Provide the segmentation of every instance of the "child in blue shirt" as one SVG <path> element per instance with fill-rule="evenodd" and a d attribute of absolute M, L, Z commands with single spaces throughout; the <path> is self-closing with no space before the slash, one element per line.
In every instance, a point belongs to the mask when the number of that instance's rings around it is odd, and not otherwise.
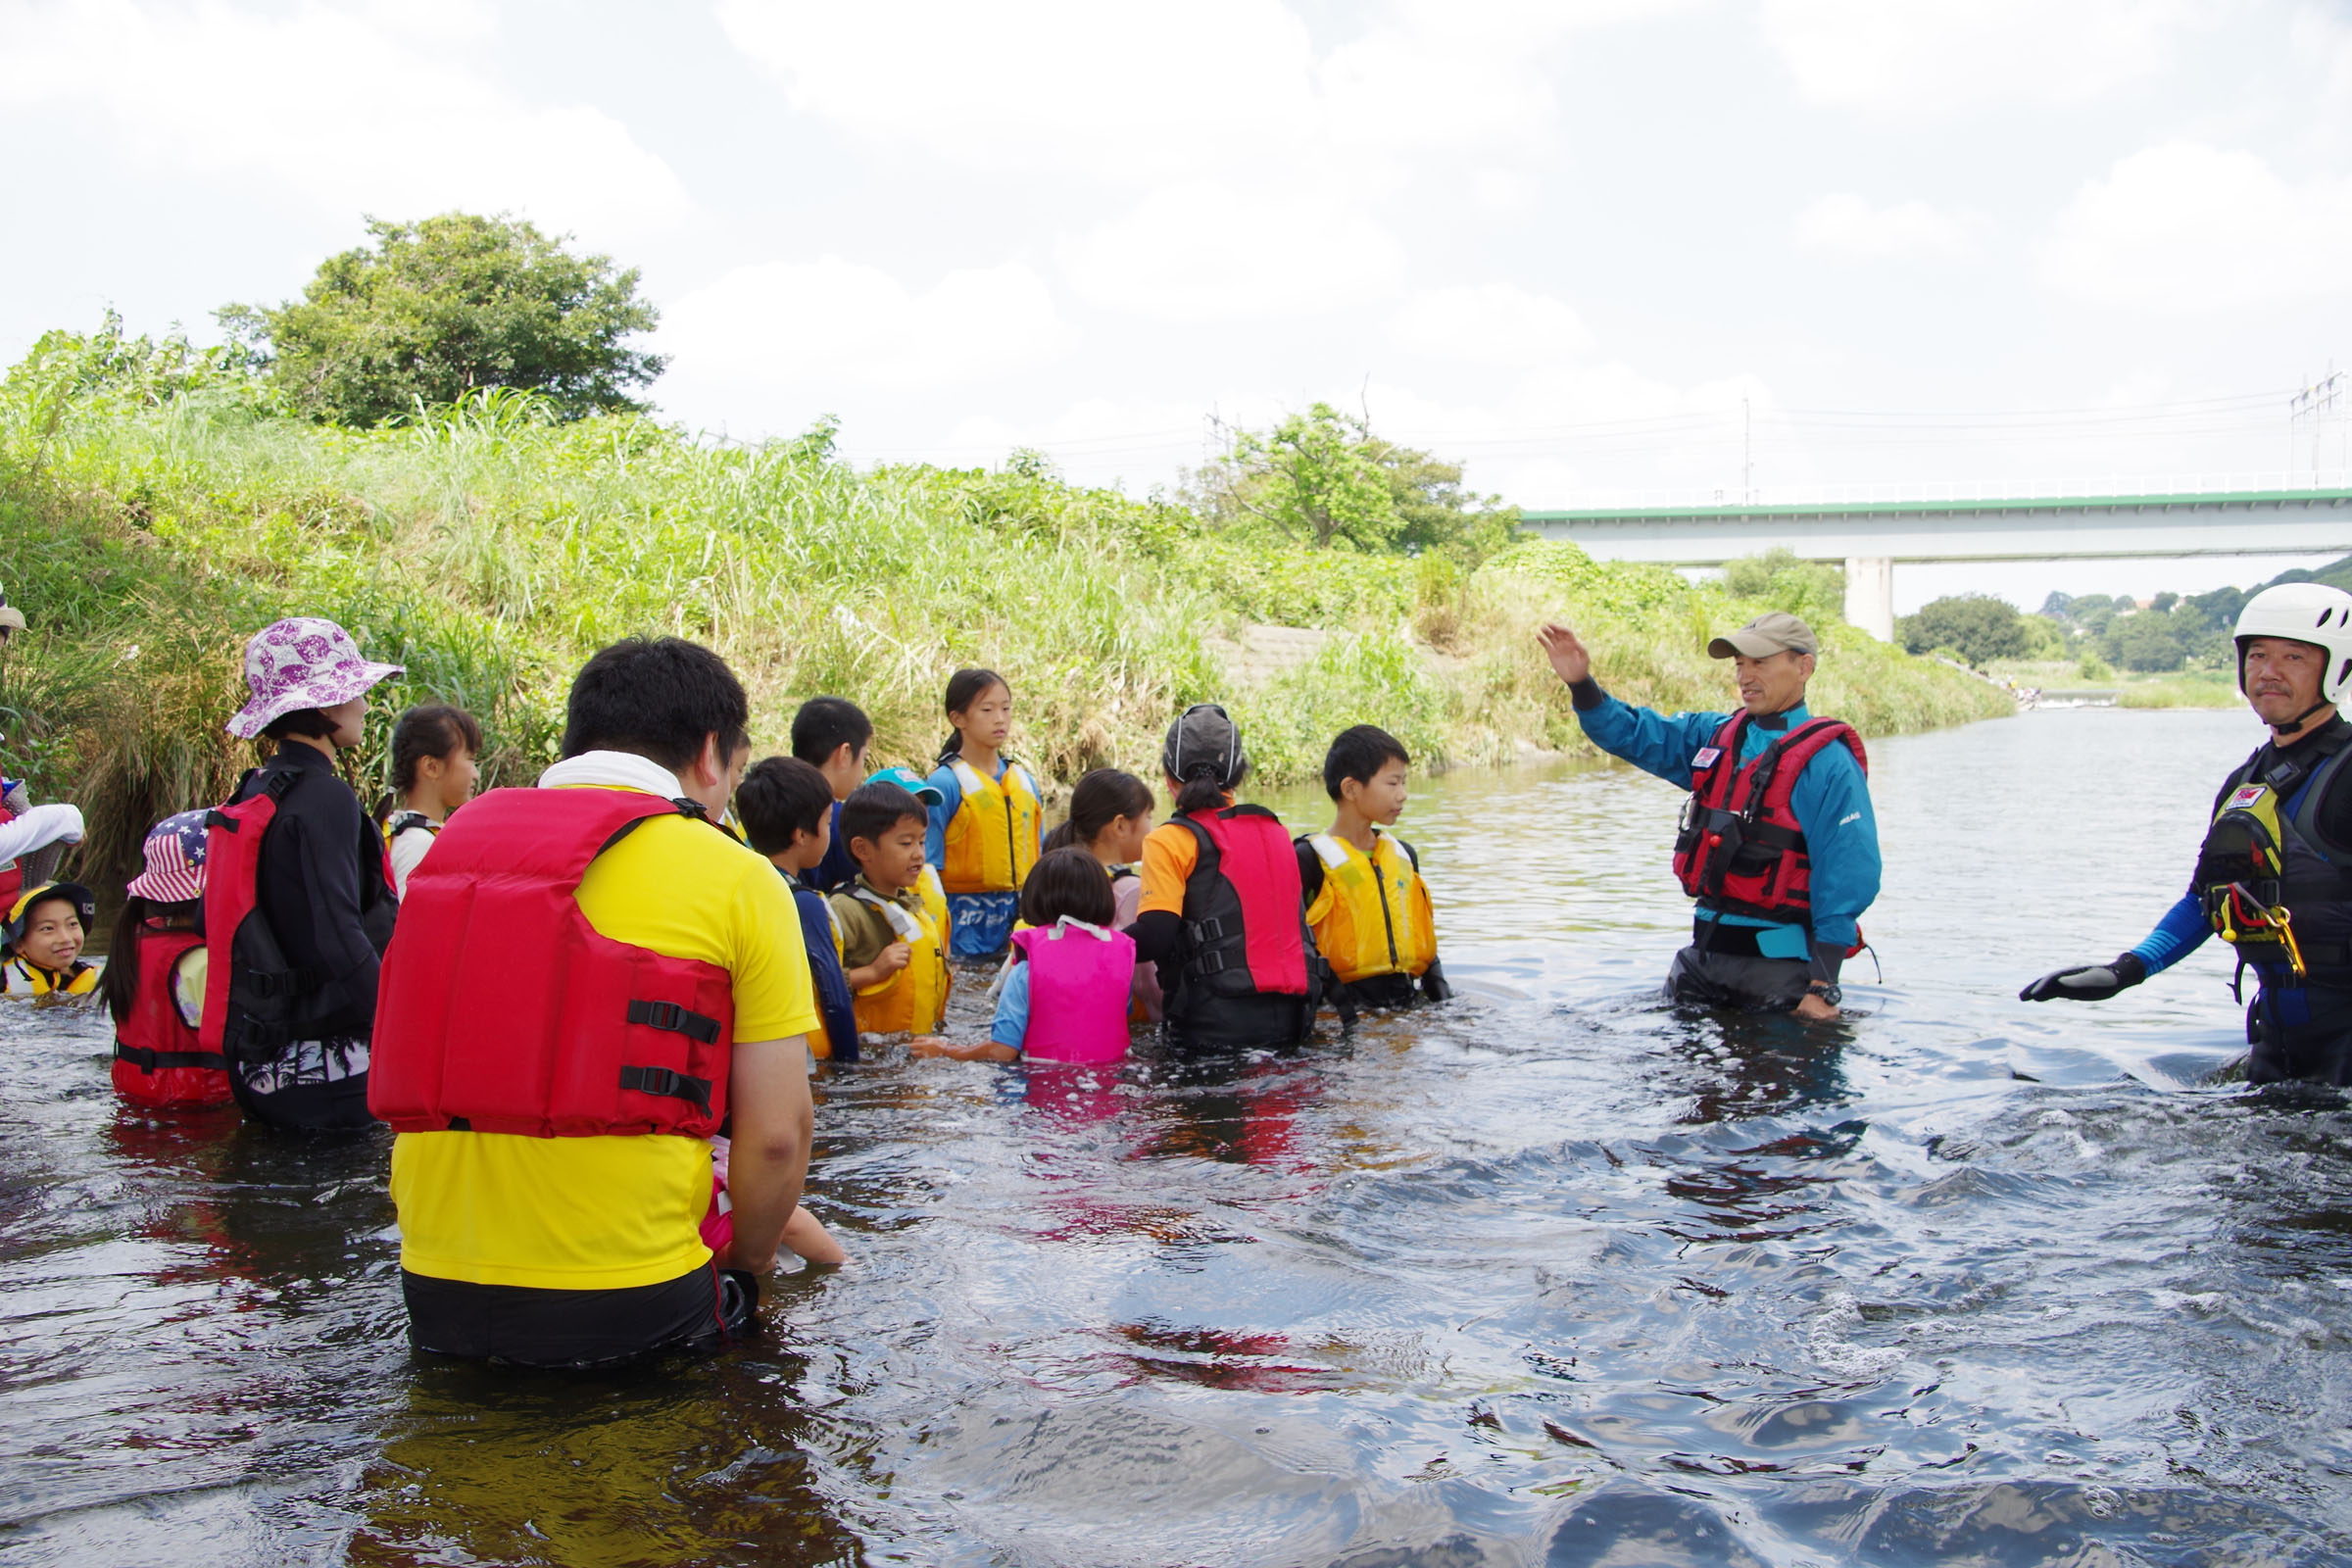
<path fill-rule="evenodd" d="M 840 961 L 840 943 L 827 898 L 805 885 L 806 874 L 823 861 L 832 839 L 833 792 L 821 770 L 795 758 L 767 758 L 749 768 L 738 786 L 733 809 L 752 849 L 773 862 L 790 883 L 801 920 L 823 1031 L 808 1038 L 812 1055 L 844 1062 L 859 1060 L 859 1045 L 852 995 Z"/>

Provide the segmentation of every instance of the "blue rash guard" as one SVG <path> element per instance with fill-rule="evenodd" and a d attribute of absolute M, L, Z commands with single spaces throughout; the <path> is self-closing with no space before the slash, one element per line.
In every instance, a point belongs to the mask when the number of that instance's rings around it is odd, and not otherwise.
<path fill-rule="evenodd" d="M 1696 915 L 1757 930 L 1757 951 L 1766 957 L 1808 960 L 1813 941 L 1843 949 L 1858 941 L 1858 919 L 1881 891 L 1882 862 L 1866 777 L 1849 749 L 1835 744 L 1814 755 L 1799 774 L 1791 790 L 1790 807 L 1806 839 L 1813 922 L 1811 934 L 1802 926 L 1697 908 Z M 1691 758 L 1711 744 L 1730 714 L 1686 712 L 1670 716 L 1627 704 L 1587 683 L 1596 702 L 1588 708 L 1586 691 L 1576 692 L 1577 716 L 1587 737 L 1603 750 L 1679 788 L 1692 787 Z M 1740 762 L 1743 766 L 1776 740 L 1812 717 L 1801 703 L 1784 715 L 1785 726 L 1768 730 L 1753 721 L 1743 729 Z"/>

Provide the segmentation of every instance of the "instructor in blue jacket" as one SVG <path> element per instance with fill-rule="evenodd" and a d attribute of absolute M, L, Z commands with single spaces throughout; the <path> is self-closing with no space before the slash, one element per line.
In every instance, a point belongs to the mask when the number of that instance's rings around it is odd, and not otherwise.
<path fill-rule="evenodd" d="M 1733 660 L 1741 708 L 1737 712 L 1663 714 L 1611 698 L 1592 675 L 1592 656 L 1568 627 L 1550 623 L 1539 633 L 1549 662 L 1568 687 L 1583 731 L 1597 747 L 1678 787 L 1691 789 L 1675 848 L 1674 870 L 1695 902 L 1692 941 L 1675 958 L 1666 985 L 1672 1000 L 1704 1005 L 1788 1011 L 1813 1022 L 1838 1017 L 1840 963 L 1860 946 L 1858 920 L 1880 890 L 1881 862 L 1862 742 L 1843 721 L 1811 716 L 1803 702 L 1819 646 L 1811 628 L 1791 614 L 1775 611 L 1709 644 L 1710 657 Z"/>

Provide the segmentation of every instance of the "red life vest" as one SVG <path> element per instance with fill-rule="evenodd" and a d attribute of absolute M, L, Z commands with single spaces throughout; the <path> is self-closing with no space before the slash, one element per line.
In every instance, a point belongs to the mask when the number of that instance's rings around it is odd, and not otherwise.
<path fill-rule="evenodd" d="M 1179 987 L 1215 996 L 1275 995 L 1304 997 L 1308 992 L 1307 947 L 1297 851 L 1278 817 L 1259 806 L 1240 806 L 1174 817 L 1196 834 L 1199 856 L 1184 892 L 1185 936 L 1178 977 Z"/>
<path fill-rule="evenodd" d="M 0 909 L 13 908 L 23 890 L 23 873 L 19 862 L 11 859 L 0 872 Z M 16 819 L 19 812 L 0 805 L 0 827 Z"/>
<path fill-rule="evenodd" d="M 171 992 L 174 970 L 183 955 L 205 946 L 204 936 L 194 932 L 164 930 L 149 926 L 141 931 L 137 949 L 137 987 L 129 1017 L 118 1024 L 111 1077 L 116 1091 L 132 1103 L 160 1107 L 225 1103 L 232 1096 L 224 1056 L 202 1049 L 197 1030 L 184 1023 Z"/>
<path fill-rule="evenodd" d="M 199 1028 L 199 1050 L 231 1059 L 264 1060 L 302 1036 L 299 1025 L 325 980 L 316 969 L 291 966 L 258 906 L 258 875 L 264 840 L 282 798 L 302 775 L 282 770 L 270 775 L 263 791 L 251 798 L 208 812 L 205 898 L 205 939 L 213 957 Z"/>
<path fill-rule="evenodd" d="M 1730 717 L 1693 760 L 1693 785 L 1676 846 L 1673 868 L 1685 891 L 1717 911 L 1801 925 L 1810 924 L 1810 868 L 1804 836 L 1790 806 L 1791 793 L 1806 763 L 1833 744 L 1845 744 L 1867 774 L 1867 757 L 1860 737 L 1848 724 L 1834 718 L 1814 718 L 1777 739 L 1743 766 L 1738 760 L 1749 715 L 1743 711 Z"/>
<path fill-rule="evenodd" d="M 368 1100 L 371 1112 L 401 1132 L 455 1130 L 541 1137 L 664 1134 L 710 1137 L 725 1120 L 733 1017 L 731 976 L 720 965 L 665 956 L 603 936 L 587 920 L 573 895 L 594 858 L 646 820 L 701 808 L 635 790 L 510 788 L 490 791 L 455 813 L 411 880 L 381 974 L 371 1046 Z"/>

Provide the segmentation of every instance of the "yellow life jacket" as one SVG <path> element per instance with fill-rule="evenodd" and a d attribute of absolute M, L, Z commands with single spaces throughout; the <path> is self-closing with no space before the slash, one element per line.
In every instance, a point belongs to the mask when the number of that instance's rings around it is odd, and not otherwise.
<path fill-rule="evenodd" d="M 942 883 L 948 893 L 1017 892 L 1040 854 L 1042 796 L 1036 781 L 1021 764 L 1005 760 L 1002 779 L 988 779 L 958 757 L 949 762 L 961 793 L 960 805 L 946 826 Z"/>
<path fill-rule="evenodd" d="M 445 825 L 433 820 L 421 812 L 402 808 L 389 813 L 382 827 L 382 836 L 387 853 L 400 834 L 413 828 L 421 828 L 436 837 Z"/>
<path fill-rule="evenodd" d="M 2287 834 L 2282 829 L 2278 792 L 2268 783 L 2248 781 L 2230 789 L 2217 810 L 2202 848 L 2196 879 L 2206 914 L 2216 934 L 2235 948 L 2241 963 L 2285 965 L 2300 979 L 2306 968 L 2283 893 L 2287 857 Z"/>
<path fill-rule="evenodd" d="M 1325 910 L 1313 925 L 1317 948 L 1344 983 L 1392 973 L 1419 977 L 1437 957 L 1433 911 L 1426 887 L 1402 842 L 1375 827 L 1375 847 L 1371 856 L 1329 833 L 1312 834 L 1305 838 L 1324 867 L 1325 893 L 1317 902 Z"/>
<path fill-rule="evenodd" d="M 41 997 L 54 995 L 84 996 L 97 990 L 101 970 L 78 958 L 71 970 L 61 973 L 36 965 L 22 957 L 13 957 L 0 970 L 0 991 Z"/>
<path fill-rule="evenodd" d="M 915 891 L 937 926 L 943 952 L 952 952 L 952 918 L 947 895 L 939 870 L 925 863 L 915 885 Z"/>
<path fill-rule="evenodd" d="M 854 1001 L 857 1020 L 860 1033 L 929 1033 L 939 1028 L 953 984 L 943 931 L 925 902 L 912 910 L 896 901 L 883 898 L 864 886 L 854 886 L 849 890 L 851 898 L 881 912 L 897 939 L 907 943 L 911 952 L 906 966 L 876 985 L 858 992 Z"/>

